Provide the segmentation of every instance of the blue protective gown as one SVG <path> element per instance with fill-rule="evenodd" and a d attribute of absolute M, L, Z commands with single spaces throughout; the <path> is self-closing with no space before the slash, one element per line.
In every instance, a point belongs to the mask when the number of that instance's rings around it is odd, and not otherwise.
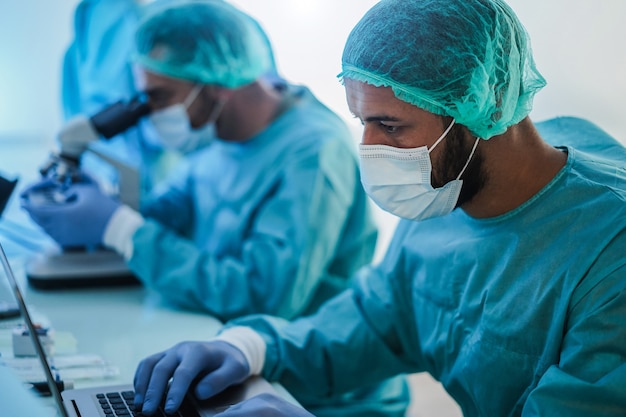
<path fill-rule="evenodd" d="M 328 396 L 402 372 L 428 372 L 441 382 L 467 416 L 626 416 L 626 161 L 624 148 L 595 126 L 577 119 L 557 119 L 538 126 L 549 142 L 575 146 L 578 142 L 591 153 L 569 146 L 566 166 L 533 198 L 512 211 L 492 219 L 474 219 L 458 208 L 446 216 L 418 222 L 401 221 L 382 264 L 361 269 L 352 287 L 322 306 L 316 315 L 291 322 L 257 315 L 232 322 L 252 327 L 261 334 L 268 346 L 263 376 L 280 382 L 295 395 Z"/>
<path fill-rule="evenodd" d="M 167 185 L 157 192 L 154 199 L 145 206 L 142 214 L 149 219 L 133 236 L 133 254 L 128 265 L 145 285 L 155 289 L 172 302 L 184 307 L 203 310 L 224 320 L 250 313 L 270 313 L 290 318 L 314 310 L 323 301 L 346 287 L 347 279 L 358 268 L 371 261 L 376 239 L 376 230 L 366 198 L 359 181 L 358 165 L 350 132 L 342 120 L 319 102 L 306 88 L 293 86 L 288 94 L 294 103 L 263 131 L 248 141 L 236 143 L 218 140 L 210 146 L 189 156 Z"/>
<path fill-rule="evenodd" d="M 79 114 L 92 115 L 109 105 L 121 100 L 128 101 L 137 91 L 132 71 L 131 58 L 134 51 L 134 34 L 140 17 L 141 9 L 135 0 L 82 0 L 75 9 L 74 20 L 74 38 L 65 53 L 62 68 L 62 87 L 61 96 L 64 116 L 67 120 Z M 180 159 L 180 155 L 174 152 L 164 150 L 158 145 L 153 133 L 142 121 L 138 127 L 133 127 L 111 139 L 94 144 L 98 150 L 139 170 L 141 175 L 141 195 L 147 195 L 154 186 L 164 179 Z M 88 152 L 81 159 L 82 167 L 100 180 L 115 186 L 119 180 L 116 169 L 93 154 Z"/>

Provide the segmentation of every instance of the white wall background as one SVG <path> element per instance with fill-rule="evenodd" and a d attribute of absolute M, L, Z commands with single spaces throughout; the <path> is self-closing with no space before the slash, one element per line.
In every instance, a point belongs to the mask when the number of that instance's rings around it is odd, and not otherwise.
<path fill-rule="evenodd" d="M 626 142 L 626 49 L 622 41 L 626 38 L 626 0 L 508 0 L 530 33 L 538 66 L 548 81 L 548 86 L 537 96 L 532 117 L 538 119 L 567 114 L 587 117 L 621 140 Z M 0 136 L 5 137 L 7 133 L 30 134 L 52 137 L 60 124 L 59 96 L 60 58 L 71 37 L 72 12 L 79 0 L 2 0 L 0 7 Z M 338 74 L 343 43 L 351 28 L 368 8 L 375 4 L 373 0 L 231 0 L 237 5 L 257 18 L 265 28 L 274 44 L 279 66 L 288 79 L 308 84 L 320 98 L 339 113 L 349 119 L 342 90 L 334 75 Z"/>
<path fill-rule="evenodd" d="M 508 0 L 530 33 L 538 67 L 548 81 L 548 85 L 536 98 L 532 117 L 537 120 L 559 115 L 574 115 L 588 118 L 626 144 L 626 48 L 623 43 L 626 38 L 626 0 Z M 0 140 L 40 137 L 52 149 L 54 134 L 60 126 L 59 89 L 61 57 L 72 36 L 72 14 L 79 0 L 0 0 Z M 348 113 L 342 88 L 335 76 L 340 70 L 340 60 L 343 44 L 351 28 L 376 1 L 372 0 L 231 0 L 237 5 L 258 19 L 265 28 L 273 42 L 279 67 L 289 80 L 306 84 L 330 107 L 343 116 L 358 131 L 359 125 Z M 387 226 L 382 232 L 382 242 L 387 241 L 394 223 L 383 215 L 381 219 Z M 10 155 L 2 154 L 0 158 L 0 170 Z"/>

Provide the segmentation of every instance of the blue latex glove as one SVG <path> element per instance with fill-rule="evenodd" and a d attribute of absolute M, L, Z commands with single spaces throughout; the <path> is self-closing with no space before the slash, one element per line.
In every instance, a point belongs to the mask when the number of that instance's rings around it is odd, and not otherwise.
<path fill-rule="evenodd" d="M 165 396 L 165 403 L 164 408 L 167 414 L 171 414 L 178 410 L 186 394 L 190 388 L 195 388 L 194 393 L 197 398 L 201 400 L 210 398 L 230 386 L 241 382 L 249 376 L 249 365 L 241 351 L 230 344 L 222 341 L 210 342 L 182 342 L 167 350 L 151 356 L 141 361 L 136 371 L 134 380 L 135 394 L 134 404 L 138 407 L 142 407 L 142 413 L 146 415 L 154 414 Z M 171 378 L 171 382 L 168 389 L 168 382 Z"/>
<path fill-rule="evenodd" d="M 267 417 L 315 417 L 304 409 L 293 404 L 281 398 L 271 394 L 264 393 L 251 398 L 240 403 L 232 406 L 222 413 L 218 414 L 218 417 L 237 417 L 244 416 Z"/>
<path fill-rule="evenodd" d="M 95 246 L 101 243 L 106 226 L 114 212 L 121 204 L 110 196 L 104 194 L 96 183 L 90 180 L 70 185 L 61 184 L 51 179 L 45 179 L 32 185 L 22 192 L 20 196 L 21 205 L 38 225 L 60 245 L 64 247 Z"/>

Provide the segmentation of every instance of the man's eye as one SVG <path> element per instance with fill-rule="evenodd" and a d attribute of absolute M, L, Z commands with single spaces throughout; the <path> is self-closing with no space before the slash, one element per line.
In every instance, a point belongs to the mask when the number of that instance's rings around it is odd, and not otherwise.
<path fill-rule="evenodd" d="M 380 123 L 380 127 L 387 133 L 397 133 L 400 128 L 399 126 L 393 126 L 382 123 Z"/>
<path fill-rule="evenodd" d="M 166 106 L 168 103 L 168 99 L 164 97 L 160 96 L 158 96 L 151 99 L 152 103 L 157 106 Z"/>
<path fill-rule="evenodd" d="M 163 107 L 167 105 L 171 95 L 166 92 L 158 90 L 150 91 L 146 92 L 149 101 L 153 106 L 158 108 Z"/>

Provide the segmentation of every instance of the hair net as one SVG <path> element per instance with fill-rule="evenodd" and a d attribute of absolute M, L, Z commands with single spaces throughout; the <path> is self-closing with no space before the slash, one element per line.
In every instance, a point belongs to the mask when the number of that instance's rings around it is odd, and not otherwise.
<path fill-rule="evenodd" d="M 341 79 L 349 78 L 376 86 L 391 87 L 397 98 L 436 114 L 454 117 L 458 123 L 464 125 L 476 136 L 485 139 L 505 132 L 508 127 L 521 121 L 530 113 L 534 96 L 545 84 L 545 80 L 537 70 L 533 59 L 529 38 L 524 28 L 508 5 L 500 0 L 382 0 L 370 9 L 350 33 L 343 53 Z"/>
<path fill-rule="evenodd" d="M 236 88 L 252 82 L 268 72 L 275 72 L 274 60 L 269 40 L 257 21 L 228 3 L 220 0 L 188 0 L 186 1 L 163 1 L 152 3 L 146 10 L 136 34 L 137 53 L 135 57 L 136 62 L 152 72 L 201 83 L 218 85 L 229 88 Z"/>

